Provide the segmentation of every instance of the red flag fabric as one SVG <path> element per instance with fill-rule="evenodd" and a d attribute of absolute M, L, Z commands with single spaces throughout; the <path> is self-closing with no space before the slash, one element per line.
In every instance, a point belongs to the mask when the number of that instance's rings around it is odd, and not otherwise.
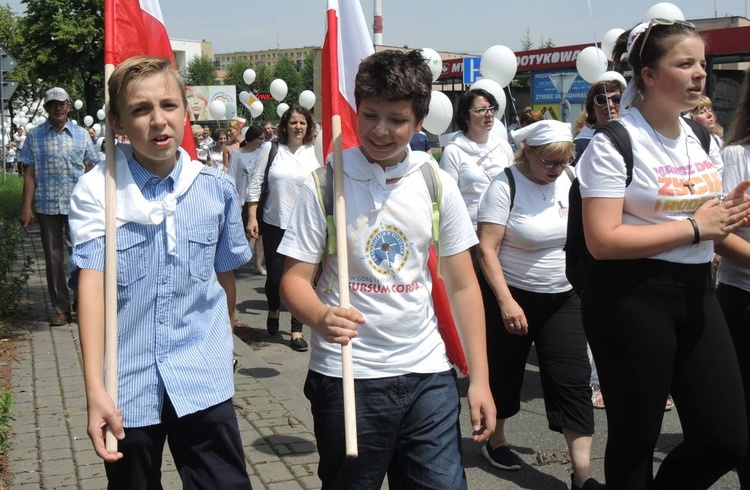
<path fill-rule="evenodd" d="M 322 73 L 323 137 L 323 148 L 326 155 L 332 153 L 332 128 L 331 119 L 333 115 L 341 115 L 342 127 L 342 148 L 345 150 L 359 145 L 356 129 L 356 108 L 354 96 L 354 82 L 359 62 L 374 52 L 372 43 L 359 0 L 327 0 L 327 31 L 323 47 Z"/>
<path fill-rule="evenodd" d="M 130 57 L 141 55 L 161 56 L 174 61 L 174 56 L 162 15 L 158 0 L 105 0 L 105 64 L 111 64 L 116 66 Z M 193 160 L 197 160 L 197 153 L 192 133 L 189 115 L 186 115 L 185 132 L 181 146 L 188 152 Z"/>

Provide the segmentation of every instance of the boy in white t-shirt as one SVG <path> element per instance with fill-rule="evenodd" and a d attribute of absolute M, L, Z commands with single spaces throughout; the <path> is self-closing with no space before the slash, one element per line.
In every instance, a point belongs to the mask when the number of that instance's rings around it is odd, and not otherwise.
<path fill-rule="evenodd" d="M 326 216 L 320 205 L 314 180 L 310 177 L 303 186 L 279 251 L 288 257 L 281 285 L 282 300 L 293 315 L 312 328 L 312 353 L 304 392 L 311 403 L 320 460 L 318 474 L 325 488 L 379 488 L 387 473 L 391 488 L 467 488 L 462 462 L 459 417 L 460 403 L 454 373 L 446 357 L 430 294 L 432 282 L 426 265 L 432 239 L 431 198 L 419 167 L 435 163 L 426 153 L 410 151 L 409 142 L 414 132 L 420 130 L 431 96 L 431 75 L 419 52 L 382 51 L 362 60 L 355 82 L 358 131 L 361 146 L 345 151 L 343 158 L 351 309 L 339 308 L 336 253 L 329 256 L 315 290 L 311 285 L 326 245 Z M 472 374 L 468 395 L 474 441 L 484 441 L 494 431 L 495 407 L 489 391 L 482 300 L 468 251 L 478 241 L 455 182 L 440 170 L 442 190 L 440 201 L 440 239 L 441 271 Z M 345 455 L 340 346 L 351 342 L 353 351 L 359 458 L 349 461 Z"/>

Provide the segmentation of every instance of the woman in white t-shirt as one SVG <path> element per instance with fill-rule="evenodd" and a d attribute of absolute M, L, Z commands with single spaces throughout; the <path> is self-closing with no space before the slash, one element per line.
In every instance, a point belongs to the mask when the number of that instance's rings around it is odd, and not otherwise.
<path fill-rule="evenodd" d="M 223 170 L 224 168 L 224 154 L 227 141 L 227 132 L 221 129 L 216 129 L 213 134 L 214 145 L 209 150 L 208 158 L 206 162 L 209 166 Z"/>
<path fill-rule="evenodd" d="M 274 142 L 263 146 L 256 162 L 248 189 L 249 219 L 246 229 L 250 236 L 257 237 L 262 231 L 267 273 L 265 288 L 269 311 L 266 323 L 269 335 L 275 335 L 279 328 L 279 311 L 281 302 L 279 290 L 285 259 L 277 250 L 289 222 L 291 212 L 298 197 L 300 188 L 305 180 L 319 165 L 314 149 L 315 125 L 309 110 L 299 106 L 292 106 L 282 116 L 278 126 L 278 143 Z M 292 334 L 290 345 L 293 350 L 305 352 L 309 346 L 303 337 L 301 322 L 292 316 L 291 328 Z M 271 165 L 268 171 L 268 194 L 262 212 L 262 224 L 257 221 L 257 210 L 267 165 Z M 273 160 L 269 163 L 269 154 L 275 146 L 278 150 Z"/>
<path fill-rule="evenodd" d="M 586 342 L 580 315 L 580 300 L 565 276 L 565 256 L 562 249 L 567 237 L 568 196 L 574 174 L 569 167 L 575 157 L 570 124 L 549 120 L 532 123 L 512 133 L 514 140 L 524 144 L 516 157 L 516 163 L 493 179 L 478 208 L 479 262 L 489 285 L 482 288 L 485 310 L 490 385 L 496 405 L 498 421 L 496 429 L 482 450 L 484 456 L 493 466 L 507 470 L 521 469 L 521 459 L 510 450 L 504 423 L 520 410 L 520 395 L 527 359 L 532 343 L 536 345 L 549 428 L 563 434 L 569 449 L 573 471 L 571 477 L 573 489 L 605 488 L 590 476 L 590 454 L 594 424 L 589 381 L 590 373 Z"/>
<path fill-rule="evenodd" d="M 477 210 L 480 197 L 494 177 L 513 162 L 513 152 L 509 142 L 492 133 L 498 108 L 498 102 L 492 94 L 482 89 L 475 89 L 465 92 L 459 100 L 453 121 L 460 130 L 446 147 L 441 157 L 440 165 L 457 183 L 472 220 L 475 230 L 477 226 Z"/>
<path fill-rule="evenodd" d="M 265 133 L 262 127 L 256 124 L 248 127 L 243 141 L 238 150 L 231 153 L 229 157 L 228 174 L 234 178 L 239 203 L 242 207 L 243 225 L 246 229 L 249 219 L 249 205 L 247 201 L 247 192 L 253 169 L 261 147 L 265 140 Z M 257 236 L 253 245 L 255 268 L 256 274 L 263 275 L 267 274 L 263 264 L 264 257 L 261 236 Z"/>
<path fill-rule="evenodd" d="M 716 246 L 716 250 L 722 257 L 718 271 L 719 284 L 717 294 L 733 340 L 742 376 L 746 405 L 746 415 L 750 420 L 750 404 L 746 404 L 750 397 L 750 322 L 750 230 L 746 227 L 740 229 Z M 727 138 L 727 144 L 722 153 L 724 162 L 723 185 L 724 192 L 728 192 L 741 182 L 750 178 L 750 69 L 745 74 L 743 94 L 730 126 Z M 746 457 L 737 468 L 741 489 L 750 488 L 750 458 Z"/>
<path fill-rule="evenodd" d="M 577 166 L 581 195 L 586 246 L 596 261 L 583 290 L 582 307 L 584 326 L 596 363 L 606 404 L 608 437 L 605 459 L 606 478 L 609 489 L 676 488 L 706 488 L 741 461 L 747 446 L 746 419 L 740 374 L 727 326 L 713 290 L 710 276 L 714 244 L 748 223 L 749 196 L 743 196 L 750 182 L 743 182 L 721 202 L 721 155 L 713 142 L 707 154 L 696 134 L 680 114 L 696 105 L 705 85 L 705 42 L 689 22 L 653 19 L 621 35 L 613 51 L 616 69 L 626 60 L 635 75 L 622 95 L 619 123 L 626 128 L 632 144 L 633 164 L 631 181 L 627 183 L 624 158 L 605 134 L 596 134 Z M 660 432 L 665 403 L 670 391 L 682 422 L 684 440 L 671 450 L 653 477 L 653 453 Z"/>

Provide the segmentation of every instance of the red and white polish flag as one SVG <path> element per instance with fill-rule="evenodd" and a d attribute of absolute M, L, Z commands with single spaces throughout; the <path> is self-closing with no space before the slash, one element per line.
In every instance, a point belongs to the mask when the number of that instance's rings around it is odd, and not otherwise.
<path fill-rule="evenodd" d="M 374 52 L 372 43 L 359 0 L 327 0 L 327 31 L 323 48 L 322 75 L 323 119 L 323 146 L 326 156 L 333 151 L 331 119 L 333 115 L 341 115 L 342 127 L 342 146 L 343 150 L 359 145 L 356 129 L 356 106 L 354 96 L 354 81 L 360 62 Z"/>
<path fill-rule="evenodd" d="M 116 66 L 130 57 L 142 55 L 150 55 L 164 57 L 174 61 L 174 56 L 169 39 L 158 0 L 105 0 L 105 64 L 111 64 Z M 181 146 L 190 154 L 192 159 L 197 159 L 197 153 L 192 135 L 190 119 L 186 116 L 185 132 Z"/>

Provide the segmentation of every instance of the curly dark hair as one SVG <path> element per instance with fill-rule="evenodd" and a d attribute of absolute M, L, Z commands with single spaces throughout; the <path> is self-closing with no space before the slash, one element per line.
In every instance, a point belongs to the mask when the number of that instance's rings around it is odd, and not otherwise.
<path fill-rule="evenodd" d="M 413 50 L 405 53 L 397 50 L 385 50 L 371 55 L 363 60 L 360 65 L 355 80 L 355 102 L 358 109 L 362 99 L 371 98 L 393 102 L 397 101 L 410 100 L 412 104 L 412 108 L 418 122 L 423 120 L 428 111 L 432 88 L 432 75 L 419 50 Z"/>

